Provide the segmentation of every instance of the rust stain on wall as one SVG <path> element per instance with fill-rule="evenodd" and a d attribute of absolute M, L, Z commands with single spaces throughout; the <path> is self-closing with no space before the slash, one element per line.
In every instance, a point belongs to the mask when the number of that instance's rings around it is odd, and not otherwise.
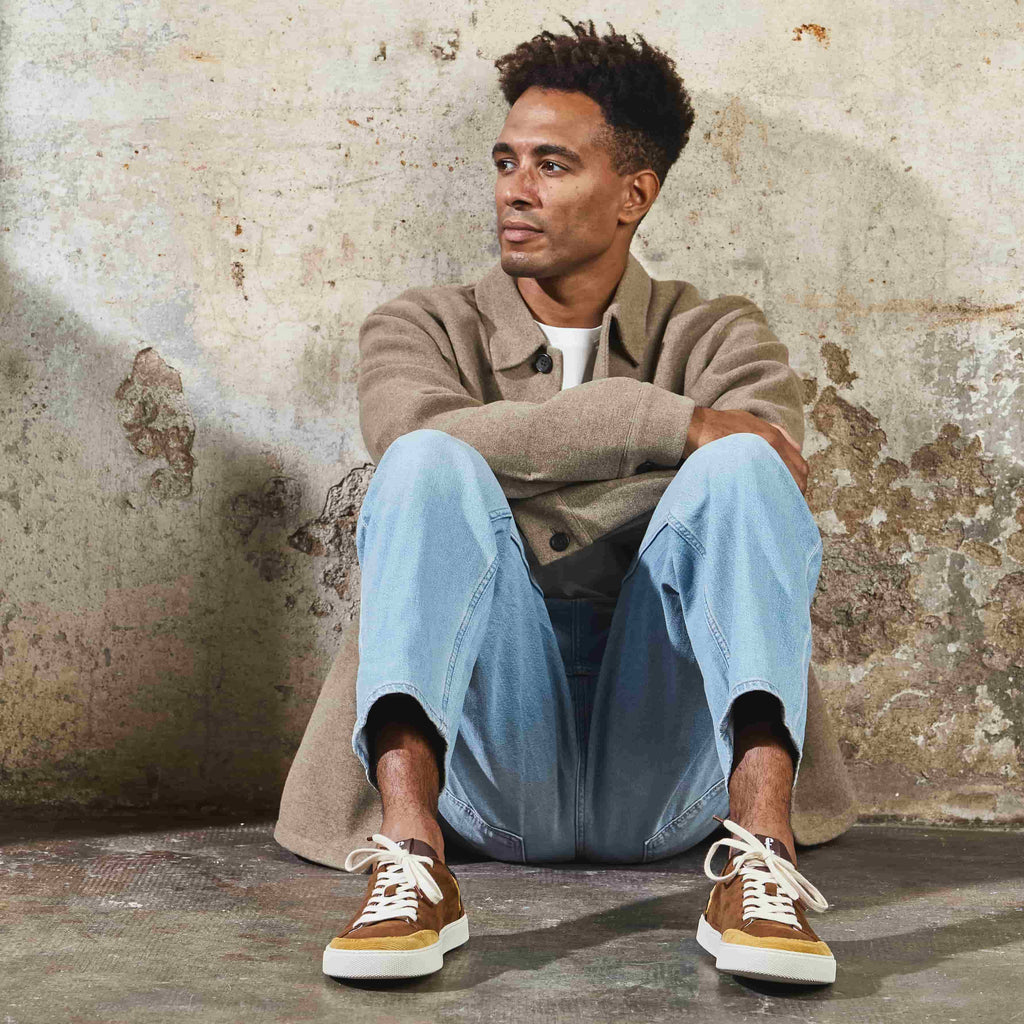
<path fill-rule="evenodd" d="M 192 478 L 195 462 L 191 453 L 195 432 L 194 421 L 184 397 L 180 374 L 164 362 L 154 348 L 146 347 L 136 355 L 131 373 L 121 384 L 115 394 L 119 407 L 119 420 L 131 445 L 139 454 L 151 459 L 165 458 L 168 465 L 155 471 L 149 479 L 149 492 L 159 500 L 188 497 L 192 491 Z"/>
<path fill-rule="evenodd" d="M 813 37 L 826 48 L 828 47 L 830 42 L 827 28 L 820 25 L 812 23 L 806 23 L 794 28 L 793 41 L 801 41 L 805 33 Z"/>
<path fill-rule="evenodd" d="M 984 305 L 962 301 L 951 303 L 939 303 L 925 299 L 892 298 L 877 302 L 865 302 L 844 288 L 840 288 L 833 300 L 811 292 L 800 297 L 792 292 L 786 293 L 785 300 L 799 305 L 805 309 L 835 314 L 844 322 L 875 314 L 914 316 L 928 320 L 933 326 L 953 326 L 993 319 L 1009 326 L 1024 310 L 1024 302 Z"/>

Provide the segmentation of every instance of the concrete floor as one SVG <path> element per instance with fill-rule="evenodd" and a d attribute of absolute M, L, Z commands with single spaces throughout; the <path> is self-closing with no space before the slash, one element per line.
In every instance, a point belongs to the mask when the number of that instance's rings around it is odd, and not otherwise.
<path fill-rule="evenodd" d="M 707 844 L 674 860 L 622 869 L 579 865 L 528 867 L 450 858 L 463 887 L 471 928 L 470 943 L 447 956 L 442 972 L 424 979 L 397 983 L 347 983 L 326 979 L 319 968 L 322 948 L 355 907 L 366 880 L 304 862 L 275 845 L 269 823 L 219 824 L 123 819 L 103 823 L 6 823 L 0 830 L 0 1020 L 5 1024 L 48 1022 L 165 1022 L 185 1019 L 249 1024 L 318 1021 L 370 1024 L 417 1022 L 662 1022 L 683 1016 L 726 1022 L 770 1018 L 805 1021 L 1024 1021 L 1024 832 L 861 825 L 827 846 L 801 851 L 800 867 L 833 905 L 813 920 L 839 960 L 836 984 L 811 990 L 721 976 L 694 940 L 694 927 L 710 886 L 700 870 Z"/>

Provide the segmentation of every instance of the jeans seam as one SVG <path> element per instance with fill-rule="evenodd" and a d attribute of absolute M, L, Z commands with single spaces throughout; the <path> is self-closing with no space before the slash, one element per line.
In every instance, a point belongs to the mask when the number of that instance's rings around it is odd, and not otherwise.
<path fill-rule="evenodd" d="M 703 589 L 703 600 L 706 620 L 711 631 L 716 640 L 726 666 L 728 669 L 731 655 L 723 633 L 712 612 L 708 598 L 706 585 Z"/>
<path fill-rule="evenodd" d="M 575 674 L 579 672 L 580 668 L 581 633 L 580 624 L 580 607 L 578 601 L 573 601 L 571 605 L 570 621 L 571 625 L 571 671 Z"/>
<path fill-rule="evenodd" d="M 442 712 L 447 710 L 451 684 L 457 660 L 460 653 L 463 639 L 480 597 L 497 570 L 498 556 L 494 557 L 480 580 L 470 601 L 454 642 L 452 651 L 446 673 L 442 696 Z"/>
<path fill-rule="evenodd" d="M 573 713 L 576 723 L 577 749 L 578 753 L 574 800 L 575 809 L 574 854 L 578 857 L 586 848 L 586 817 L 585 813 L 586 787 L 586 773 L 588 761 L 587 743 L 584 736 L 582 707 L 583 698 L 582 685 L 577 674 L 571 677 L 571 694 L 573 702 Z"/>
<path fill-rule="evenodd" d="M 818 543 L 810 553 L 805 561 L 804 570 L 805 578 L 811 561 L 819 552 L 823 552 L 823 542 L 819 539 Z"/>
<path fill-rule="evenodd" d="M 706 555 L 706 550 L 693 532 L 688 529 L 685 525 L 670 512 L 667 518 L 667 522 L 704 558 Z"/>
<path fill-rule="evenodd" d="M 706 584 L 702 591 L 703 602 L 705 610 L 705 617 L 709 628 L 719 648 L 727 669 L 731 653 L 723 633 L 711 609 Z M 668 517 L 668 521 L 676 531 L 697 553 L 702 558 L 706 558 L 706 552 L 703 546 L 693 533 L 680 521 L 670 513 Z"/>

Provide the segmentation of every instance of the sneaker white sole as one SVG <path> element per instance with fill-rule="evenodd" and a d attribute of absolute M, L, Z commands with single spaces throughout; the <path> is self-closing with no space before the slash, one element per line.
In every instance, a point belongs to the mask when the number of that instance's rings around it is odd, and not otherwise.
<path fill-rule="evenodd" d="M 353 979 L 382 979 L 418 977 L 436 972 L 443 966 L 443 954 L 465 943 L 469 937 L 467 915 L 461 917 L 442 928 L 437 941 L 428 946 L 413 950 L 355 950 L 326 947 L 323 954 L 322 973 L 334 977 Z"/>
<path fill-rule="evenodd" d="M 834 982 L 836 975 L 836 962 L 834 957 L 795 951 L 766 949 L 723 942 L 721 934 L 710 925 L 702 913 L 697 930 L 697 942 L 708 952 L 716 957 L 716 966 L 721 971 L 749 978 L 804 984 L 822 984 Z"/>

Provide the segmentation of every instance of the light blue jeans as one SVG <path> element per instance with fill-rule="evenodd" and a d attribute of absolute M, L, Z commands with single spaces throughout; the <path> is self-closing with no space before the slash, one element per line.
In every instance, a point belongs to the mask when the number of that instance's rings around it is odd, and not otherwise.
<path fill-rule="evenodd" d="M 418 429 L 396 439 L 383 454 L 368 487 L 356 527 L 357 552 L 362 572 L 356 721 L 351 745 L 375 788 L 365 725 L 371 705 L 385 694 L 408 693 L 420 704 L 445 743 L 439 814 L 464 843 L 489 857 L 512 862 L 596 861 L 638 863 L 676 855 L 715 831 L 714 815 L 726 816 L 733 751 L 731 704 L 748 691 L 767 691 L 780 699 L 784 724 L 798 753 L 802 752 L 811 639 L 810 607 L 821 566 L 822 538 L 805 500 L 779 453 L 758 434 L 732 434 L 692 452 L 665 488 L 613 606 L 580 599 L 545 598 L 526 562 L 524 543 L 500 485 L 482 455 L 469 444 L 434 429 Z"/>

